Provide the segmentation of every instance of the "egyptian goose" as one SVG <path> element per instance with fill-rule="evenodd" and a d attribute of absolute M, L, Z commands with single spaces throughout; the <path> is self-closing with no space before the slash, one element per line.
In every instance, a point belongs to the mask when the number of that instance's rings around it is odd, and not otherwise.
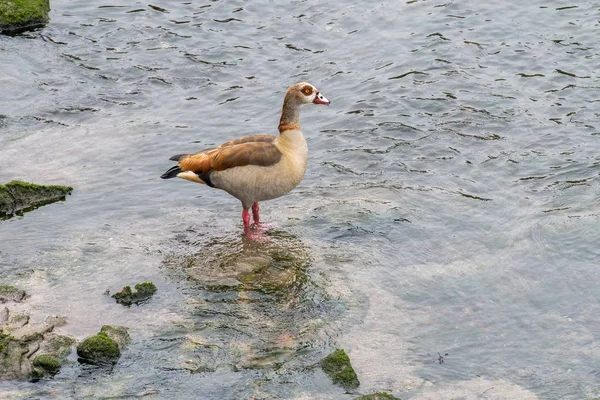
<path fill-rule="evenodd" d="M 267 135 L 256 135 L 246 136 L 194 154 L 179 154 L 169 159 L 179 162 L 160 177 L 166 179 L 177 177 L 224 190 L 242 202 L 242 216 L 245 235 L 254 239 L 261 234 L 254 233 L 251 227 L 249 209 L 251 208 L 255 228 L 260 232 L 261 228 L 258 202 L 275 198 L 285 195 L 297 186 L 304 176 L 307 164 L 307 144 L 300 129 L 299 116 L 300 109 L 307 104 L 322 104 L 327 105 L 331 103 L 312 85 L 303 81 L 288 88 L 285 95 L 279 126 L 279 136 Z"/>

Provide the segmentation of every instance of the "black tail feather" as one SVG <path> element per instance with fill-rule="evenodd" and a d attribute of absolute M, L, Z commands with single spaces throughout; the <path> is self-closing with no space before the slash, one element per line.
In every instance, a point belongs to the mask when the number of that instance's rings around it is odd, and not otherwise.
<path fill-rule="evenodd" d="M 175 155 L 171 157 L 170 158 L 171 161 L 179 161 L 181 157 L 185 156 L 186 155 L 188 154 L 177 154 L 179 155 Z"/>
<path fill-rule="evenodd" d="M 182 170 L 178 167 L 180 166 L 174 166 L 168 170 L 163 174 L 159 177 L 163 179 L 168 179 L 176 177 L 178 174 L 182 172 Z"/>

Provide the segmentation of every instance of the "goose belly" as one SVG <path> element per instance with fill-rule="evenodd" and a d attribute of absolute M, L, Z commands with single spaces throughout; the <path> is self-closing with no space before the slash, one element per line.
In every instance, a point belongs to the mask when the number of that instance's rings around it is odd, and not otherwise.
<path fill-rule="evenodd" d="M 214 171 L 211 175 L 211 181 L 215 187 L 222 189 L 242 201 L 244 207 L 248 208 L 252 203 L 276 198 L 286 194 L 296 187 L 303 178 L 306 168 L 306 161 L 299 163 L 295 163 L 284 157 L 279 163 L 269 166 L 263 166 L 249 165 L 241 167 L 236 167 L 221 171 Z"/>

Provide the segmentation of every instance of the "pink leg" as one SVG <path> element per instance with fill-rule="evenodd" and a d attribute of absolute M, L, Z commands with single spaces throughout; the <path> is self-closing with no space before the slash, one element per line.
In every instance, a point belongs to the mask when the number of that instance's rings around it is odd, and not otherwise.
<path fill-rule="evenodd" d="M 258 202 L 254 202 L 252 206 L 252 211 L 254 223 L 253 227 L 261 232 L 265 232 L 269 227 L 269 226 L 260 222 L 259 211 L 260 207 Z"/>
<path fill-rule="evenodd" d="M 244 225 L 244 235 L 250 239 L 257 240 L 264 239 L 265 237 L 260 232 L 260 231 L 257 233 L 253 232 L 250 223 L 250 214 L 248 210 L 249 209 L 243 209 L 242 213 L 242 217 Z"/>
<path fill-rule="evenodd" d="M 254 223 L 257 227 L 258 226 L 260 225 L 259 216 L 259 210 L 260 208 L 258 202 L 254 202 L 252 206 L 252 211 Z"/>
<path fill-rule="evenodd" d="M 250 219 L 250 215 L 248 211 L 248 209 L 243 209 L 242 213 L 242 217 L 244 226 L 244 234 L 248 235 L 251 234 Z"/>

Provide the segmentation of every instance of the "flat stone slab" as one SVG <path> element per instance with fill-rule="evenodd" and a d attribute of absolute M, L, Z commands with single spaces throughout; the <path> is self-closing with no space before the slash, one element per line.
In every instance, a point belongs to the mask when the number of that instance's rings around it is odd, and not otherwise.
<path fill-rule="evenodd" d="M 64 323 L 64 318 L 58 317 L 47 318 L 43 323 L 29 324 L 29 315 L 11 311 L 5 307 L 0 310 L 0 380 L 12 380 L 39 379 L 56 374 L 72 350 L 72 345 L 76 342 L 73 338 L 51 332 L 57 324 Z"/>
<path fill-rule="evenodd" d="M 73 188 L 59 185 L 41 185 L 20 181 L 12 181 L 4 185 L 0 185 L 0 219 L 10 218 L 13 215 L 33 210 L 41 206 L 55 202 L 65 200 L 66 196 L 72 193 Z M 1 4 L 5 0 L 0 0 Z"/>

